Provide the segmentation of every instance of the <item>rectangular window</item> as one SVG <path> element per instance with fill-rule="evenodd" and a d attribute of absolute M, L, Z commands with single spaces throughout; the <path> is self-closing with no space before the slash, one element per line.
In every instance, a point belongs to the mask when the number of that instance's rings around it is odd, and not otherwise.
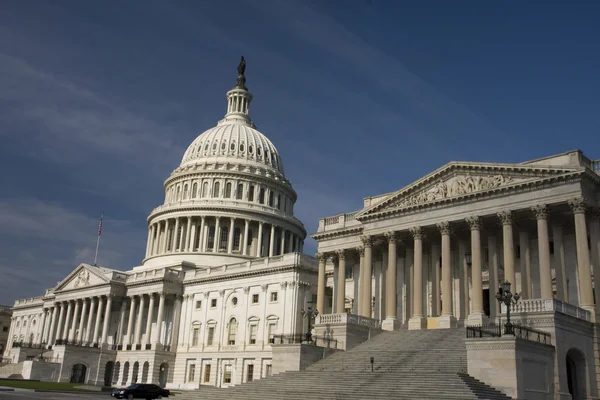
<path fill-rule="evenodd" d="M 271 292 L 270 295 L 270 301 L 273 302 L 277 302 L 278 297 L 278 293 L 276 292 Z"/>
<path fill-rule="evenodd" d="M 193 331 L 192 342 L 192 346 L 197 346 L 198 344 L 199 328 L 194 328 Z"/>
<path fill-rule="evenodd" d="M 275 327 L 275 323 L 269 323 L 268 326 L 268 333 L 267 331 L 268 336 L 268 340 L 270 344 L 273 344 L 274 342 L 274 336 L 276 328 Z"/>
<path fill-rule="evenodd" d="M 259 302 L 259 294 L 253 294 L 252 297 L 252 304 L 258 304 Z"/>
<path fill-rule="evenodd" d="M 204 376 L 204 383 L 209 383 L 210 381 L 211 368 L 211 364 L 207 364 L 205 367 Z"/>
<path fill-rule="evenodd" d="M 201 310 L 202 306 L 202 302 L 203 301 L 199 300 L 195 302 L 195 306 L 196 310 Z"/>
<path fill-rule="evenodd" d="M 353 277 L 353 268 L 346 268 L 345 271 L 345 279 L 352 279 Z"/>
<path fill-rule="evenodd" d="M 195 364 L 191 364 L 189 365 L 188 382 L 194 382 L 195 378 Z"/>
<path fill-rule="evenodd" d="M 266 367 L 266 371 L 265 376 L 271 376 L 272 374 L 272 366 L 271 364 L 267 364 Z"/>
<path fill-rule="evenodd" d="M 232 366 L 232 365 L 228 364 L 230 365 L 225 365 L 225 367 L 223 377 L 223 383 L 229 384 L 230 382 L 231 384 Z"/>
<path fill-rule="evenodd" d="M 214 226 L 210 226 L 208 230 L 208 240 L 207 247 L 211 252 L 214 247 L 215 233 L 215 228 Z"/>
<path fill-rule="evenodd" d="M 256 344 L 256 337 L 257 329 L 257 325 L 250 325 L 249 328 L 249 344 Z"/>
<path fill-rule="evenodd" d="M 254 370 L 254 366 L 253 364 L 249 364 L 247 370 L 247 374 L 246 381 L 249 382 L 253 381 Z"/>
<path fill-rule="evenodd" d="M 217 299 L 211 299 L 211 308 L 216 308 L 217 306 Z"/>
<path fill-rule="evenodd" d="M 213 345 L 214 335 L 215 328 L 213 327 L 209 327 L 208 330 L 207 340 L 207 344 L 208 346 L 212 346 Z"/>

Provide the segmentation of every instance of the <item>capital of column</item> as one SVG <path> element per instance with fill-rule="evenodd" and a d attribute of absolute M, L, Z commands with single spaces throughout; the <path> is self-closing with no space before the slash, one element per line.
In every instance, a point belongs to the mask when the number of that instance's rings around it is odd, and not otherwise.
<path fill-rule="evenodd" d="M 465 219 L 471 230 L 479 230 L 481 229 L 482 221 L 480 217 L 478 216 L 470 216 L 466 218 Z"/>
<path fill-rule="evenodd" d="M 395 231 L 388 231 L 390 232 L 386 232 L 384 235 L 388 244 L 394 243 L 394 244 L 398 242 L 399 240 L 398 233 Z"/>
<path fill-rule="evenodd" d="M 265 292 L 267 291 L 268 287 L 268 285 L 266 284 L 262 284 L 261 287 L 262 291 Z"/>
<path fill-rule="evenodd" d="M 243 288 L 244 295 L 245 293 L 247 296 L 248 292 L 249 294 L 250 288 L 249 286 L 246 286 L 244 287 Z"/>
<path fill-rule="evenodd" d="M 337 265 L 339 260 L 337 255 L 335 251 L 334 253 L 330 255 L 330 258 L 332 262 L 336 267 Z"/>
<path fill-rule="evenodd" d="M 369 235 L 364 235 L 360 237 L 364 247 L 371 247 L 373 243 L 373 237 Z"/>
<path fill-rule="evenodd" d="M 421 226 L 414 226 L 416 227 L 411 227 L 409 230 L 413 236 L 413 237 L 415 240 L 419 240 L 423 239 L 424 235 L 424 232 Z"/>
<path fill-rule="evenodd" d="M 284 289 L 287 287 L 288 283 L 287 281 L 284 281 L 280 282 L 280 286 L 283 290 Z"/>
<path fill-rule="evenodd" d="M 338 259 L 339 260 L 345 260 L 346 256 L 346 250 L 344 249 L 340 249 L 335 251 L 336 256 Z"/>
<path fill-rule="evenodd" d="M 579 197 L 572 199 L 568 200 L 568 203 L 572 210 L 574 214 L 583 213 L 585 213 L 589 206 L 589 203 L 587 199 L 583 197 Z"/>
<path fill-rule="evenodd" d="M 438 223 L 437 222 L 436 226 L 442 235 L 450 235 L 451 231 L 451 226 L 449 222 L 447 221 L 443 221 Z"/>
<path fill-rule="evenodd" d="M 357 246 L 356 249 L 357 252 L 360 257 L 364 256 L 364 250 L 365 250 L 364 246 Z"/>
<path fill-rule="evenodd" d="M 546 204 L 540 204 L 531 207 L 531 211 L 535 214 L 536 219 L 547 219 L 548 213 L 548 208 Z"/>
<path fill-rule="evenodd" d="M 497 216 L 501 221 L 503 225 L 512 225 L 513 219 L 513 214 L 511 210 L 505 210 L 500 212 L 499 213 L 498 211 Z"/>
<path fill-rule="evenodd" d="M 326 256 L 325 253 L 319 252 L 317 254 L 316 252 L 316 257 L 319 262 L 324 262 L 326 260 Z"/>
<path fill-rule="evenodd" d="M 166 297 L 166 293 L 164 292 L 160 292 L 158 293 L 160 298 L 163 299 Z"/>
<path fill-rule="evenodd" d="M 225 291 L 226 290 L 222 289 L 218 291 L 220 297 L 223 297 L 224 295 Z"/>

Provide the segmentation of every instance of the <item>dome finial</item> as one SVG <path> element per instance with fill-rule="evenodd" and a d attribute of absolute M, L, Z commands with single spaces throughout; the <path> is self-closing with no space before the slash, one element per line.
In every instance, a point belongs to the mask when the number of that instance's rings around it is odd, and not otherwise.
<path fill-rule="evenodd" d="M 247 90 L 247 88 L 245 85 L 246 79 L 244 73 L 245 75 L 246 63 L 244 57 L 242 56 L 239 64 L 237 68 L 238 70 L 238 75 L 237 79 L 236 88 Z"/>

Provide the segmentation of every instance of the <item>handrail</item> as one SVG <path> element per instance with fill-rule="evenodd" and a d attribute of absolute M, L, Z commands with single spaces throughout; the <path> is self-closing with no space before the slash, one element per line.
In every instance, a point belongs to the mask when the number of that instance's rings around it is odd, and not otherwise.
<path fill-rule="evenodd" d="M 522 339 L 536 342 L 544 344 L 551 344 L 551 334 L 547 333 L 547 332 L 524 326 L 515 324 L 512 324 L 513 335 L 504 333 L 504 326 L 500 324 L 487 324 L 479 326 L 466 326 L 466 337 L 469 338 L 497 337 L 512 336 Z"/>

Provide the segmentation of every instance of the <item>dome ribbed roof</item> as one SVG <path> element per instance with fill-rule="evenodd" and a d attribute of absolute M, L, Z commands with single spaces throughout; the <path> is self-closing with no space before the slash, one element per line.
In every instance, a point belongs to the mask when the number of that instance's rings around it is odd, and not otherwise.
<path fill-rule="evenodd" d="M 225 119 L 216 126 L 204 132 L 193 141 L 186 151 L 182 159 L 181 166 L 200 163 L 205 161 L 212 162 L 229 162 L 233 163 L 246 162 L 263 164 L 276 170 L 285 175 L 282 163 L 276 148 L 268 138 L 253 127 L 250 122 L 242 119 L 229 120 Z"/>

